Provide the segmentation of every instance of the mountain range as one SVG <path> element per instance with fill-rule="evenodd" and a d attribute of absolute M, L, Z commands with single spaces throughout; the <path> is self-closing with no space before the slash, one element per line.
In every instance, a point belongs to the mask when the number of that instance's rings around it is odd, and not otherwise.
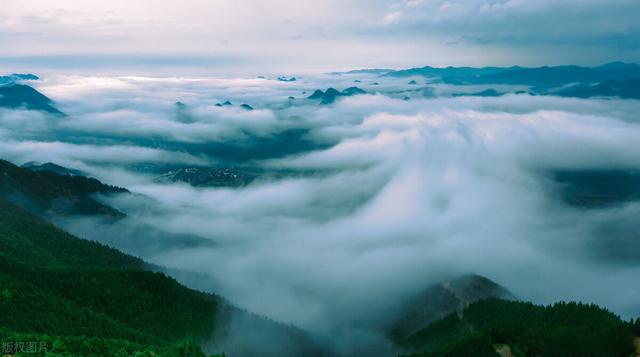
<path fill-rule="evenodd" d="M 243 356 L 321 356 L 345 353 L 333 348 L 331 339 L 242 310 L 221 296 L 194 273 L 148 263 L 140 258 L 168 247 L 215 248 L 219 242 L 194 235 L 168 233 L 137 220 L 118 208 L 118 198 L 150 199 L 91 177 L 88 173 L 49 162 L 18 165 L 0 159 L 0 341 L 43 341 L 54 355 L 123 355 L 198 356 L 221 353 Z M 640 345 L 640 320 L 625 321 L 603 308 L 593 305 L 560 302 L 546 307 L 522 301 L 505 286 L 478 274 L 467 274 L 432 285 L 414 287 L 415 294 L 404 297 L 395 310 L 385 311 L 388 319 L 367 328 L 384 337 L 386 345 L 364 346 L 368 355 L 479 356 L 586 355 L 599 350 L 599 355 L 628 356 L 634 352 L 634 341 Z M 371 74 L 385 78 L 422 76 L 423 80 L 400 79 L 416 93 L 432 93 L 417 84 L 440 82 L 462 90 L 450 96 L 496 97 L 509 93 L 509 89 L 479 89 L 475 86 L 523 84 L 532 88 L 516 92 L 581 98 L 611 97 L 640 99 L 640 68 L 636 64 L 613 63 L 597 67 L 564 66 L 529 68 L 522 67 L 444 68 L 425 67 L 399 71 L 382 70 L 356 71 L 352 74 Z M 261 158 L 304 151 L 317 144 L 307 141 L 305 129 L 292 130 L 242 143 L 188 143 L 183 148 L 194 148 L 217 157 L 229 157 L 217 167 L 163 166 L 144 173 L 154 175 L 157 184 L 182 182 L 197 187 L 224 187 L 235 189 L 280 176 L 315 174 L 299 171 L 294 173 L 234 165 L 257 151 Z M 595 170 L 551 170 L 542 174 L 552 197 L 568 206 L 595 213 L 600 209 L 640 200 L 640 173 L 630 170 L 599 169 Z M 23 82 L 39 79 L 33 75 L 0 76 L 0 107 L 62 115 L 52 100 Z M 344 97 L 368 93 L 362 88 L 317 90 L 303 102 L 329 105 Z M 636 260 L 640 254 L 608 229 L 606 245 L 625 250 L 625 254 Z M 88 224 L 96 241 L 85 240 L 69 221 Z M 174 103 L 179 120 L 191 124 L 189 107 L 181 102 Z M 622 238 L 637 239 L 632 229 Z M 254 108 L 244 103 L 237 108 L 249 111 Z M 623 222 L 615 222 L 619 230 L 626 230 Z M 234 105 L 227 101 L 217 106 L 230 107 Z M 124 226 L 131 233 L 121 235 Z"/>
<path fill-rule="evenodd" d="M 640 65 L 636 64 L 616 62 L 596 67 L 586 67 L 574 65 L 534 67 L 534 68 L 516 66 L 510 67 L 454 67 L 438 68 L 429 66 L 400 70 L 387 73 L 384 76 L 397 77 L 408 77 L 415 76 L 432 77 L 450 84 L 520 84 L 536 86 L 555 86 L 570 83 L 591 83 L 609 80 L 617 80 L 636 79 L 640 78 Z"/>
<path fill-rule="evenodd" d="M 30 164 L 35 170 L 22 168 L 2 160 L 0 164 L 0 257 L 0 339 L 16 341 L 42 340 L 54 353 L 77 355 L 130 355 L 203 356 L 204 352 L 234 355 L 296 356 L 333 355 L 330 345 L 312 338 L 309 333 L 292 326 L 287 326 L 239 309 L 218 295 L 191 290 L 164 273 L 172 270 L 152 265 L 99 243 L 74 237 L 29 212 L 33 201 L 45 203 L 61 197 L 88 200 L 91 193 L 122 193 L 126 190 L 104 184 L 94 179 L 37 169 L 44 167 L 60 170 L 59 166 Z M 598 306 L 563 303 L 545 307 L 522 302 L 505 288 L 482 276 L 468 275 L 428 287 L 405 301 L 388 323 L 378 327 L 394 343 L 387 348 L 395 354 L 462 355 L 473 352 L 477 355 L 493 355 L 506 349 L 517 355 L 528 355 L 549 348 L 633 352 L 632 340 L 640 333 L 640 321 L 626 322 Z M 30 200 L 14 200 L 16 192 Z M 176 276 L 184 276 L 185 272 L 173 271 Z M 75 214 L 93 214 L 80 210 Z M 265 345 L 265 337 L 273 342 Z"/>

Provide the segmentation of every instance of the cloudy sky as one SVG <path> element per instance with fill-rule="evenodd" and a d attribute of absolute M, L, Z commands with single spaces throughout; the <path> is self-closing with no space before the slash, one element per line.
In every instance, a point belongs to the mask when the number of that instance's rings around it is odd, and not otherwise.
<path fill-rule="evenodd" d="M 575 63 L 591 65 L 618 60 L 640 62 L 640 3 L 635 0 L 351 0 L 259 0 L 187 0 L 183 1 L 147 0 L 78 1 L 74 0 L 23 0 L 3 2 L 0 12 L 0 68 L 15 70 L 35 67 L 57 69 L 144 69 L 173 67 L 206 68 L 210 73 L 313 72 L 364 67 L 400 67 L 430 65 L 534 65 Z"/>

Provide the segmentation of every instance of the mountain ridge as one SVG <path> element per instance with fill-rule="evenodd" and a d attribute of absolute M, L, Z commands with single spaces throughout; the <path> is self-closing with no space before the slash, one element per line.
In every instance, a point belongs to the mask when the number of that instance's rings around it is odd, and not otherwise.
<path fill-rule="evenodd" d="M 444 67 L 440 68 L 428 66 L 412 68 L 390 72 L 384 75 L 391 77 L 404 77 L 419 76 L 436 78 L 447 84 L 522 84 L 540 86 L 554 86 L 571 83 L 591 83 L 609 80 L 623 80 L 640 78 L 640 65 L 634 63 L 612 62 L 600 66 L 592 67 L 586 67 L 575 65 L 528 67 L 515 66 L 507 67 Z"/>
<path fill-rule="evenodd" d="M 0 86 L 0 107 L 12 109 L 23 109 L 39 111 L 57 115 L 63 115 L 65 114 L 56 108 L 52 100 L 32 87 L 27 85 L 15 83 L 11 83 L 11 84 Z"/>

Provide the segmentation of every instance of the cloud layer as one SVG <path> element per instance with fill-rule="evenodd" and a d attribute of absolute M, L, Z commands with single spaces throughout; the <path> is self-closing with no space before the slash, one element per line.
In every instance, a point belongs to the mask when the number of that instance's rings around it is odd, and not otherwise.
<path fill-rule="evenodd" d="M 406 86 L 406 79 L 344 76 L 307 77 L 288 83 L 265 79 L 102 77 L 59 76 L 46 79 L 39 87 L 70 116 L 59 119 L 28 111 L 1 111 L 0 156 L 18 162 L 51 161 L 87 172 L 111 184 L 123 185 L 135 194 L 116 198 L 110 203 L 131 217 L 116 228 L 123 241 L 109 237 L 109 243 L 131 251 L 146 251 L 144 258 L 154 263 L 204 274 L 209 278 L 204 286 L 225 296 L 239 306 L 329 336 L 346 351 L 355 343 L 370 343 L 381 337 L 370 327 L 391 317 L 387 313 L 405 298 L 435 282 L 466 273 L 479 273 L 499 282 L 521 298 L 545 303 L 560 300 L 579 300 L 601 304 L 626 317 L 640 313 L 640 295 L 634 283 L 639 273 L 640 252 L 636 236 L 627 234 L 638 230 L 639 202 L 589 209 L 572 207 L 561 200 L 552 173 L 559 170 L 640 170 L 638 101 L 504 95 L 496 98 L 471 97 L 397 98 L 396 92 Z M 245 160 L 232 162 L 263 172 L 279 172 L 241 188 L 195 188 L 183 183 L 159 183 L 153 179 L 163 167 L 226 166 L 229 154 L 220 147 L 239 149 L 252 147 Z M 151 225 L 160 231 L 204 239 L 211 244 L 159 244 L 157 249 L 135 249 L 139 223 Z M 334 105 L 322 106 L 303 98 L 317 88 L 351 86 L 356 78 L 372 94 L 341 98 Z M 86 237 L 105 240 L 96 225 L 78 221 L 65 223 L 69 229 Z M 229 100 L 236 104 L 232 107 L 215 107 L 215 103 Z M 257 109 L 245 112 L 236 106 L 245 102 Z M 447 93 L 448 87 L 436 85 L 436 93 Z M 187 105 L 180 114 L 176 100 Z M 282 134 L 299 130 L 301 137 Z M 155 235 L 139 242 L 148 245 Z M 625 246 L 624 260 L 619 248 Z"/>

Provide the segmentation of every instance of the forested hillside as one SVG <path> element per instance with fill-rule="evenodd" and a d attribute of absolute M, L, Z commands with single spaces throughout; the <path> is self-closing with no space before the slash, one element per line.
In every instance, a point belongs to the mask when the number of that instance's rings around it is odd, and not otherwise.
<path fill-rule="evenodd" d="M 0 341 L 17 343 L 12 347 L 25 348 L 27 342 L 43 343 L 48 352 L 64 355 L 132 355 L 138 353 L 145 355 L 194 356 L 205 355 L 199 346 L 206 343 L 209 350 L 214 351 L 227 347 L 234 351 L 252 353 L 261 348 L 250 335 L 244 340 L 235 329 L 236 321 L 241 320 L 251 333 L 275 336 L 286 342 L 271 351 L 271 355 L 284 354 L 288 351 L 317 353 L 310 339 L 301 331 L 237 309 L 216 296 L 188 289 L 164 274 L 147 270 L 147 264 L 141 260 L 95 242 L 79 239 L 9 203 L 0 200 Z"/>
<path fill-rule="evenodd" d="M 196 355 L 202 353 L 194 342 L 200 342 L 212 337 L 219 298 L 187 289 L 165 275 L 144 270 L 145 262 L 96 243 L 76 238 L 6 202 L 0 202 L 0 327 L 0 340 L 5 341 L 33 341 L 46 342 L 49 352 L 99 355 L 140 352 L 181 351 Z"/>
<path fill-rule="evenodd" d="M 509 351 L 515 356 L 630 356 L 635 352 L 634 339 L 640 332 L 640 320 L 628 322 L 599 306 L 576 303 L 558 303 L 548 306 L 535 305 L 530 303 L 492 299 L 487 299 L 472 304 L 459 315 L 454 313 L 427 326 L 410 337 L 404 342 L 405 352 L 413 355 L 432 356 L 498 356 L 497 351 Z"/>
<path fill-rule="evenodd" d="M 33 213 L 44 216 L 53 214 L 60 215 L 99 215 L 106 218 L 116 219 L 124 217 L 124 214 L 113 208 L 99 202 L 94 196 L 99 194 L 108 195 L 128 192 L 125 189 L 104 184 L 95 179 L 82 176 L 63 175 L 48 171 L 36 171 L 26 168 L 19 167 L 5 160 L 0 160 L 0 196 L 7 201 L 18 205 Z"/>

